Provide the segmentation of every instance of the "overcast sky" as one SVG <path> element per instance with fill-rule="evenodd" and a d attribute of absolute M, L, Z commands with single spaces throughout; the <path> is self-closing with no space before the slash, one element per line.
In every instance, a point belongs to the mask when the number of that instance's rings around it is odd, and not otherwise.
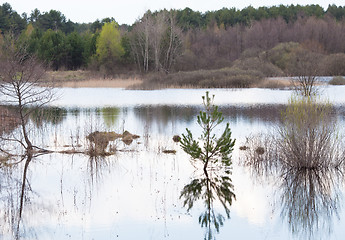
<path fill-rule="evenodd" d="M 201 12 L 205 12 L 209 10 L 217 10 L 223 8 L 223 7 L 230 8 L 234 7 L 238 9 L 242 9 L 250 5 L 256 8 L 262 6 L 266 6 L 268 7 L 282 4 L 287 5 L 293 4 L 296 5 L 318 4 L 326 10 L 329 4 L 335 4 L 338 6 L 345 6 L 344 0 L 333 0 L 329 1 L 325 0 L 300 0 L 296 1 L 290 0 L 262 0 L 258 1 L 248 0 L 148 0 L 144 1 L 134 0 L 99 0 L 95 1 L 85 0 L 56 0 L 52 1 L 48 0 L 11 0 L 5 1 L 1 0 L 1 6 L 4 2 L 8 2 L 14 10 L 21 14 L 25 12 L 29 16 L 33 9 L 37 8 L 43 13 L 52 9 L 57 10 L 64 14 L 66 18 L 74 22 L 84 23 L 93 22 L 98 19 L 100 20 L 106 17 L 114 17 L 119 24 L 132 24 L 148 10 L 172 9 L 183 9 L 187 7 Z"/>

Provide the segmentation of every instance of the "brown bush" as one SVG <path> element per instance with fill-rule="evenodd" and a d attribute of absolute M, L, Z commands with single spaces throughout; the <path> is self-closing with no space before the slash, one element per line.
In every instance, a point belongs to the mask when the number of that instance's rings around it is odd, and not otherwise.
<path fill-rule="evenodd" d="M 201 87 L 210 88 L 214 87 L 219 88 L 237 88 L 250 87 L 259 83 L 263 81 L 263 75 L 261 72 L 253 70 L 243 70 L 236 68 L 222 68 L 224 69 L 212 70 L 202 70 L 186 72 L 180 72 L 167 75 L 159 74 L 153 74 L 148 76 L 141 87 L 145 89 L 149 88 L 172 87 L 170 86 L 181 87 Z"/>
<path fill-rule="evenodd" d="M 345 78 L 340 76 L 336 76 L 338 77 L 334 77 L 329 83 L 331 85 L 345 85 Z"/>

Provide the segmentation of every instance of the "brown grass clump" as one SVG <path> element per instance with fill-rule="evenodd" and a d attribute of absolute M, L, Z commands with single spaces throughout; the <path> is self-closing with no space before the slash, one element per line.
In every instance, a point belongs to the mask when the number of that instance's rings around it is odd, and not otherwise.
<path fill-rule="evenodd" d="M 122 140 L 126 145 L 130 145 L 133 141 L 135 139 L 139 138 L 140 136 L 133 134 L 129 133 L 131 132 L 125 131 L 124 132 L 122 135 Z"/>
<path fill-rule="evenodd" d="M 106 149 L 110 141 L 113 141 L 123 136 L 114 132 L 102 132 L 96 131 L 94 132 L 89 134 L 86 138 L 90 141 L 89 154 L 94 156 L 106 154 Z"/>
<path fill-rule="evenodd" d="M 162 152 L 166 154 L 176 154 L 176 150 L 163 150 Z"/>
<path fill-rule="evenodd" d="M 265 149 L 262 147 L 257 147 L 255 150 L 255 152 L 259 155 L 263 155 L 265 153 Z"/>
<path fill-rule="evenodd" d="M 100 155 L 101 156 L 105 156 L 111 154 L 113 154 L 116 150 L 116 149 L 112 144 L 109 148 L 109 152 L 106 151 L 107 148 L 109 144 L 109 142 L 114 141 L 121 138 L 123 142 L 127 145 L 130 145 L 133 141 L 135 139 L 139 138 L 140 136 L 131 133 L 127 131 L 124 131 L 123 134 L 119 134 L 114 132 L 102 132 L 96 131 L 91 133 L 86 137 L 90 142 L 90 144 L 88 152 L 89 155 L 96 156 Z"/>
<path fill-rule="evenodd" d="M 63 83 L 63 82 L 74 81 L 82 81 L 87 80 L 91 78 L 92 74 L 90 71 L 85 71 L 80 70 L 76 71 L 48 71 L 44 77 L 44 80 L 48 82 Z"/>
<path fill-rule="evenodd" d="M 250 148 L 248 147 L 244 145 L 245 146 L 241 146 L 238 148 L 242 151 L 245 151 Z"/>

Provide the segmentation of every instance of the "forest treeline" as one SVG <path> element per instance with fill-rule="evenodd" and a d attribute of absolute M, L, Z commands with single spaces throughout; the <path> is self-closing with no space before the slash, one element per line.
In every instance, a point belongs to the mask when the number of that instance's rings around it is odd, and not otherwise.
<path fill-rule="evenodd" d="M 25 44 L 27 51 L 34 54 L 53 70 L 68 70 L 87 69 L 99 71 L 108 74 L 135 72 L 145 73 L 150 72 L 162 72 L 167 73 L 183 71 L 191 71 L 203 69 L 218 69 L 228 67 L 235 67 L 242 70 L 259 70 L 264 76 L 274 76 L 292 74 L 290 64 L 303 51 L 303 55 L 310 54 L 322 64 L 322 68 L 318 67 L 319 74 L 334 75 L 345 75 L 345 6 L 329 5 L 326 10 L 318 5 L 310 5 L 302 6 L 298 5 L 265 7 L 254 8 L 250 6 L 241 10 L 233 8 L 225 8 L 215 11 L 210 11 L 203 13 L 187 8 L 180 10 L 163 10 L 155 12 L 148 11 L 132 25 L 118 25 L 113 17 L 95 21 L 91 23 L 75 23 L 67 19 L 61 12 L 54 10 L 47 12 L 40 12 L 37 8 L 28 15 L 26 13 L 19 15 L 8 2 L 0 6 L 0 23 L 1 39 L 5 39 L 7 35 L 15 36 L 21 44 Z"/>

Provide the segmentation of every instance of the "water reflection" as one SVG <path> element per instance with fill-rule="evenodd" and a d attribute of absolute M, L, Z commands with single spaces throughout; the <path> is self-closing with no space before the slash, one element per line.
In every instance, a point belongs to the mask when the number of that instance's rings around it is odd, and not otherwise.
<path fill-rule="evenodd" d="M 105 125 L 109 128 L 114 126 L 115 125 L 117 120 L 120 113 L 120 109 L 115 107 L 106 107 L 104 108 L 99 109 L 103 117 Z"/>
<path fill-rule="evenodd" d="M 42 126 L 44 124 L 50 123 L 54 125 L 56 125 L 63 122 L 63 121 L 66 117 L 67 113 L 67 110 L 63 108 L 53 107 L 46 107 L 42 108 L 34 109 L 30 115 L 30 120 L 38 127 Z"/>
<path fill-rule="evenodd" d="M 256 178 L 266 182 L 275 181 L 275 192 L 278 196 L 276 206 L 280 208 L 280 216 L 288 225 L 291 232 L 298 239 L 327 239 L 329 234 L 332 232 L 333 222 L 338 217 L 341 210 L 341 199 L 342 197 L 341 184 L 344 180 L 344 172 L 339 168 L 328 167 L 320 168 L 304 168 L 288 167 L 278 164 L 274 161 L 266 159 L 258 155 L 255 159 L 250 159 L 250 162 L 246 162 L 246 166 L 250 167 Z"/>
<path fill-rule="evenodd" d="M 185 185 L 180 195 L 180 199 L 183 199 L 184 203 L 184 207 L 187 207 L 187 211 L 190 211 L 197 202 L 201 201 L 205 210 L 199 215 L 199 224 L 206 229 L 205 234 L 205 239 L 215 239 L 214 233 L 219 233 L 220 227 L 224 226 L 224 221 L 230 218 L 230 207 L 235 198 L 234 187 L 231 178 L 231 170 L 230 166 L 223 166 L 216 169 L 205 169 L 199 177 L 195 177 L 189 184 Z M 223 207 L 223 212 L 220 212 L 219 205 Z"/>
<path fill-rule="evenodd" d="M 265 105 L 235 106 L 225 106 L 221 108 L 224 116 L 229 116 L 229 117 L 232 122 L 241 119 L 239 120 L 244 120 L 251 122 L 255 120 L 259 120 L 265 122 L 273 123 L 277 123 L 281 122 L 281 112 L 286 106 L 282 104 L 277 104 L 273 105 Z"/>
<path fill-rule="evenodd" d="M 27 176 L 28 174 L 29 165 L 32 160 L 32 155 L 27 155 L 17 162 L 3 162 L 0 166 L 0 171 L 2 176 L 2 180 L 0 186 L 0 205 L 2 210 L 0 211 L 1 219 L 0 218 L 1 224 L 1 232 L 6 233 L 7 232 L 11 233 L 13 239 L 21 239 L 22 236 L 34 235 L 31 229 L 26 229 L 24 221 L 28 219 L 23 219 L 23 215 L 24 209 L 27 205 L 31 206 L 28 208 L 34 209 L 35 204 L 31 202 L 31 197 L 33 193 L 34 195 L 32 188 L 31 190 L 30 182 Z M 20 171 L 16 171 L 24 162 L 24 167 Z M 17 176 L 14 172 L 19 173 Z"/>
<path fill-rule="evenodd" d="M 185 107 L 177 106 L 149 106 L 145 107 L 135 107 L 134 110 L 135 115 L 143 122 L 147 123 L 151 125 L 156 122 L 163 125 L 163 127 L 167 126 L 171 122 L 181 121 L 182 122 L 190 123 L 194 120 L 196 115 L 200 112 L 201 108 L 196 106 Z M 221 110 L 224 116 L 230 118 L 230 121 L 234 121 L 240 119 L 245 119 L 248 121 L 259 120 L 272 123 L 281 121 L 280 116 L 281 111 L 286 107 L 283 105 L 254 105 L 252 106 L 222 106 Z"/>
<path fill-rule="evenodd" d="M 154 123 L 158 125 L 161 130 L 168 126 L 171 122 L 175 122 L 179 121 L 188 123 L 193 121 L 194 117 L 198 114 L 200 108 L 196 107 L 192 107 L 186 108 L 187 107 L 169 106 L 157 106 L 137 107 L 133 107 L 133 111 L 136 117 L 146 126 L 151 127 Z"/>
<path fill-rule="evenodd" d="M 47 128 L 36 135 L 36 142 L 53 150 L 65 149 L 62 145 L 71 143 L 71 136 L 78 136 L 83 147 L 88 146 L 84 137 L 96 130 L 121 132 L 123 121 L 126 129 L 148 139 L 148 147 L 144 149 L 144 144 L 132 144 L 132 149 L 139 149 L 134 152 L 120 152 L 110 157 L 91 157 L 81 154 L 56 154 L 27 162 L 24 191 L 23 180 L 26 158 L 19 164 L 8 166 L 0 161 L 0 239 L 13 239 L 16 234 L 24 239 L 117 239 L 147 239 L 201 239 L 195 236 L 205 233 L 205 238 L 231 238 L 241 238 L 244 228 L 248 233 L 244 239 L 275 239 L 287 225 L 298 239 L 317 238 L 317 232 L 330 232 L 338 213 L 341 215 L 341 194 L 342 170 L 331 168 L 317 169 L 289 168 L 277 161 L 278 155 L 273 151 L 278 147 L 272 142 L 264 140 L 255 146 L 264 148 L 264 153 L 258 148 L 251 150 L 253 162 L 247 164 L 256 176 L 264 181 L 274 181 L 277 187 L 271 190 L 279 195 L 279 208 L 276 212 L 281 213 L 281 218 L 276 222 L 275 214 L 269 223 L 258 226 L 247 220 L 234 209 L 235 192 L 231 180 L 236 181 L 236 193 L 239 201 L 241 195 L 259 197 L 245 188 L 250 178 L 243 177 L 243 182 L 237 181 L 239 168 L 234 169 L 234 175 L 224 169 L 201 171 L 192 175 L 193 169 L 186 161 L 180 161 L 186 157 L 175 145 L 171 148 L 177 150 L 176 155 L 158 155 L 163 145 L 173 143 L 171 139 L 173 135 L 181 133 L 187 127 L 195 129 L 194 120 L 200 109 L 197 105 L 177 106 L 153 106 L 144 105 L 140 107 L 124 105 L 118 108 L 102 110 L 102 105 L 91 108 L 67 108 L 55 113 L 59 116 L 55 120 L 42 120 L 43 126 L 45 121 Z M 234 136 L 248 136 L 247 132 L 265 131 L 267 126 L 275 125 L 281 122 L 280 106 L 253 106 L 240 107 L 232 106 L 222 106 L 222 110 L 227 121 L 234 121 Z M 259 206 L 260 198 L 253 208 L 265 211 L 265 207 Z M 335 233 L 331 236 L 342 236 L 343 232 L 335 227 Z M 284 231 L 279 239 L 292 239 Z M 42 128 L 31 119 L 31 128 Z M 181 204 L 185 203 L 185 209 L 175 203 L 180 200 Z M 268 189 L 268 200 L 274 194 Z M 147 126 L 150 130 L 144 135 Z M 88 131 L 91 125 L 94 131 Z M 21 220 L 17 221 L 21 211 Z M 259 192 L 265 197 L 266 192 Z M 232 220 L 229 222 L 230 210 Z M 261 176 L 266 173 L 267 179 Z M 140 231 L 132 231 L 133 227 Z M 291 158 L 292 154 L 285 154 Z M 186 214 L 187 208 L 190 214 Z"/>
<path fill-rule="evenodd" d="M 281 186 L 282 191 L 281 200 L 282 208 L 281 213 L 281 217 L 289 223 L 289 229 L 294 235 L 302 237 L 306 239 L 325 239 L 332 232 L 333 220 L 339 216 L 340 208 L 340 199 L 341 191 L 339 183 L 339 178 L 341 178 L 343 173 L 337 169 L 325 169 L 321 170 L 309 169 L 300 169 L 292 168 L 282 174 L 282 182 Z"/>

